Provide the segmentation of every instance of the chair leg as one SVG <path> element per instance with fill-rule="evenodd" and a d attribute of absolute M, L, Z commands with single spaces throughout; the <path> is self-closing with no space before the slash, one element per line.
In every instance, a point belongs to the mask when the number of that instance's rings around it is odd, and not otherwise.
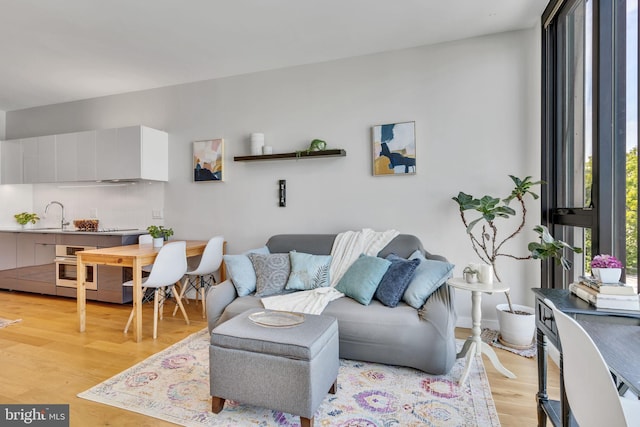
<path fill-rule="evenodd" d="M 153 333 L 153 339 L 157 339 L 157 329 L 158 319 L 159 299 L 158 301 L 159 293 L 159 288 L 156 288 L 154 292 L 154 312 Z"/>
<path fill-rule="evenodd" d="M 202 317 L 205 318 L 206 318 L 206 313 L 205 294 L 205 288 L 203 285 L 200 289 L 200 293 L 202 302 Z"/>
<path fill-rule="evenodd" d="M 124 332 L 125 333 L 127 333 L 129 328 L 131 324 L 135 313 L 135 309 L 133 307 L 132 309 L 125 327 Z M 141 292 L 143 296 L 143 300 L 147 289 L 143 287 Z M 141 299 L 140 304 L 142 304 L 142 300 Z"/>
<path fill-rule="evenodd" d="M 189 282 L 190 278 L 187 275 L 182 284 L 180 284 L 180 291 L 179 298 L 181 301 L 184 297 L 184 293 L 185 294 L 188 287 Z M 175 308 L 174 306 L 173 314 L 171 315 L 175 316 L 176 314 L 178 309 L 178 305 L 177 304 Z M 179 283 L 181 282 L 176 282 Z M 188 304 L 188 299 L 187 302 Z"/>
<path fill-rule="evenodd" d="M 181 301 L 181 298 L 177 297 L 176 300 L 177 304 L 181 311 L 185 319 L 186 324 L 189 325 L 190 323 L 187 314 Z M 175 293 L 175 285 L 170 286 Z"/>

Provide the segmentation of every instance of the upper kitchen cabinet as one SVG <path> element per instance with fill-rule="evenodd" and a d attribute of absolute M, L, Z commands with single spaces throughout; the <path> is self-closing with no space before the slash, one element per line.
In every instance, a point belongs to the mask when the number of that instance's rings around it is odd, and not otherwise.
<path fill-rule="evenodd" d="M 96 164 L 97 180 L 145 180 L 168 181 L 168 133 L 143 126 L 135 126 L 121 128 L 97 131 L 96 140 Z"/>
<path fill-rule="evenodd" d="M 23 183 L 45 183 L 56 182 L 56 135 L 46 136 L 27 138 L 21 140 L 22 147 Z"/>
<path fill-rule="evenodd" d="M 92 181 L 96 181 L 96 131 L 85 131 L 58 135 L 56 135 L 56 180 L 59 182 Z"/>
<path fill-rule="evenodd" d="M 0 184 L 19 184 L 23 183 L 22 147 L 20 140 L 0 141 Z"/>
<path fill-rule="evenodd" d="M 94 131 L 87 131 L 3 141 L 0 144 L 0 183 L 5 184 L 92 181 L 149 180 L 168 181 L 168 133 L 143 126 L 126 127 Z"/>

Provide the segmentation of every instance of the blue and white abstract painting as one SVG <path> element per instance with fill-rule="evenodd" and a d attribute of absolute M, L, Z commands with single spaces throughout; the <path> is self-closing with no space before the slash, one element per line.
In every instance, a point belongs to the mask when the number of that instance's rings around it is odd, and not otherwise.
<path fill-rule="evenodd" d="M 416 174 L 415 127 L 415 122 L 403 122 L 405 123 L 384 124 L 373 127 L 373 172 L 374 176 L 387 175 L 399 175 Z"/>

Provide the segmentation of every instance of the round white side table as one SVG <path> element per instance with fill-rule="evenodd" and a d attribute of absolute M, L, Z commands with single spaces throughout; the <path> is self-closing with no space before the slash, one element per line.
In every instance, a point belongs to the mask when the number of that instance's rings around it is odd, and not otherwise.
<path fill-rule="evenodd" d="M 466 363 L 462 374 L 458 382 L 460 384 L 464 383 L 468 375 L 473 358 L 476 354 L 486 354 L 489 359 L 497 370 L 505 376 L 509 378 L 517 378 L 514 374 L 503 366 L 494 350 L 486 343 L 481 340 L 481 299 L 482 293 L 488 293 L 499 292 L 504 293 L 509 291 L 509 287 L 501 283 L 486 284 L 480 283 L 468 283 L 462 278 L 452 278 L 446 281 L 452 287 L 472 292 L 472 335 L 465 342 L 461 351 L 458 353 L 457 358 L 466 357 Z"/>

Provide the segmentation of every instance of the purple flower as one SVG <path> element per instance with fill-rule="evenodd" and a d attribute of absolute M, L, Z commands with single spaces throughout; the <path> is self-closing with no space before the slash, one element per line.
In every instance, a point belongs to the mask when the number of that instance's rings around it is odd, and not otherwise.
<path fill-rule="evenodd" d="M 597 255 L 592 259 L 591 264 L 591 268 L 623 268 L 622 263 L 618 259 L 611 255 L 605 254 Z"/>

